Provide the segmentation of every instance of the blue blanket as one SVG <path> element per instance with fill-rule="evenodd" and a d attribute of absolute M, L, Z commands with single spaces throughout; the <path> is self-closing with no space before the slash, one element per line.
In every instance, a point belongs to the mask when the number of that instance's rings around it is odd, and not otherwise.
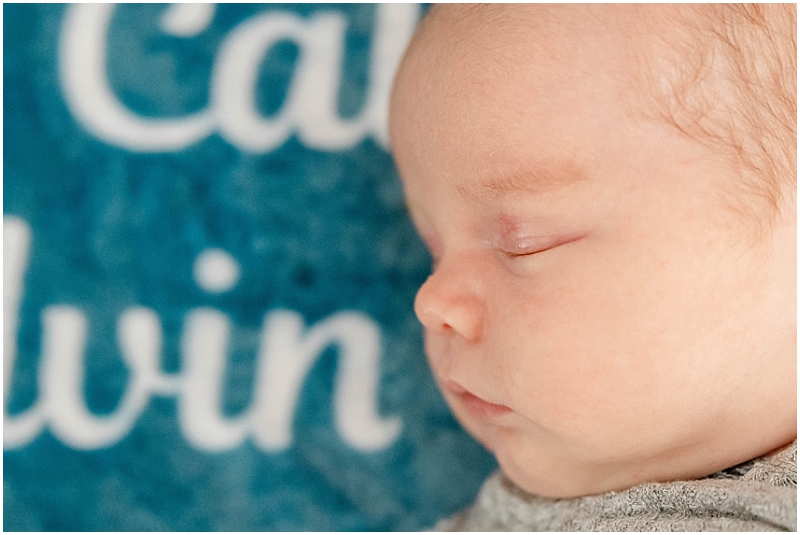
<path fill-rule="evenodd" d="M 420 327 L 411 310 L 415 291 L 428 274 L 430 260 L 405 213 L 401 187 L 389 154 L 386 121 L 388 91 L 399 60 L 423 9 L 416 5 L 69 5 L 5 4 L 4 13 L 4 504 L 4 530 L 418 530 L 467 505 L 495 464 L 491 457 L 458 427 L 434 385 L 423 356 Z"/>

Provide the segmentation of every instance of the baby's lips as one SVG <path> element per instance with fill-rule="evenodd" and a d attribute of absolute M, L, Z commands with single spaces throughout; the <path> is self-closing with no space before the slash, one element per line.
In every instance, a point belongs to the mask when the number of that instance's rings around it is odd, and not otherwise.
<path fill-rule="evenodd" d="M 479 419 L 491 419 L 500 417 L 513 411 L 507 406 L 489 402 L 476 396 L 464 388 L 459 384 L 452 381 L 444 381 L 443 388 L 453 395 L 468 413 L 473 417 Z"/>
<path fill-rule="evenodd" d="M 449 380 L 442 380 L 441 383 L 443 388 L 453 394 L 457 396 L 467 393 L 467 390 L 457 383 L 453 381 Z"/>

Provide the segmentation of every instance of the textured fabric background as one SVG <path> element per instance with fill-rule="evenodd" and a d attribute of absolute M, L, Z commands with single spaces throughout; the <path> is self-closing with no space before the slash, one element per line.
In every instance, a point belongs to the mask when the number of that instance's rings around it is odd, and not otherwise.
<path fill-rule="evenodd" d="M 397 60 L 422 9 L 414 5 L 209 5 L 205 7 L 128 4 L 120 7 L 4 4 L 4 24 L 4 530 L 417 530 L 468 505 L 495 462 L 455 424 L 433 382 L 422 354 L 421 330 L 411 311 L 415 290 L 429 272 L 429 259 L 405 214 L 399 181 L 385 143 L 385 97 Z"/>

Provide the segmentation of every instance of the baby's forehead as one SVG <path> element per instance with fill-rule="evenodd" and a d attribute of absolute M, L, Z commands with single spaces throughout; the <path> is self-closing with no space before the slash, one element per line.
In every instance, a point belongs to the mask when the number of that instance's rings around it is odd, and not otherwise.
<path fill-rule="evenodd" d="M 424 21 L 409 50 L 410 61 L 424 77 L 437 76 L 443 72 L 457 72 L 465 87 L 476 80 L 479 86 L 492 84 L 495 79 L 514 84 L 506 75 L 526 73 L 522 66 L 529 66 L 530 73 L 541 67 L 548 68 L 555 63 L 576 72 L 601 60 L 606 63 L 618 74 L 627 75 L 636 70 L 629 64 L 652 47 L 652 33 L 647 28 L 654 21 L 649 11 L 633 7 L 616 7 L 588 5 L 495 4 L 485 5 L 448 5 L 434 6 Z M 480 89 L 470 84 L 470 90 Z"/>
<path fill-rule="evenodd" d="M 530 41 L 535 38 L 542 39 L 557 27 L 556 19 L 561 15 L 558 10 L 544 8 L 534 9 L 530 6 L 515 4 L 466 5 L 448 4 L 433 7 L 421 27 L 417 37 L 420 47 L 425 49 L 427 54 L 448 51 L 459 51 L 488 56 L 500 53 L 508 53 L 509 49 L 528 46 Z"/>
<path fill-rule="evenodd" d="M 636 51 L 638 57 L 648 54 L 659 54 L 665 49 L 674 51 L 678 42 L 695 40 L 707 33 L 702 30 L 722 18 L 719 11 L 695 6 L 654 5 L 564 4 L 441 4 L 433 7 L 421 25 L 415 40 L 429 54 L 451 49 L 487 56 L 513 54 L 515 50 L 522 54 L 559 55 L 572 48 L 604 46 L 609 53 L 614 46 Z M 681 52 L 698 55 L 700 51 L 689 46 Z"/>
<path fill-rule="evenodd" d="M 726 184 L 734 208 L 743 202 L 767 206 L 769 212 L 791 201 L 796 174 L 796 36 L 794 6 L 694 5 L 596 5 L 493 4 L 489 5 L 443 5 L 432 8 L 412 43 L 395 87 L 395 105 L 394 123 L 402 123 L 404 115 L 429 125 L 443 122 L 440 105 L 457 106 L 477 100 L 485 107 L 502 106 L 502 99 L 491 93 L 502 86 L 526 89 L 522 82 L 506 74 L 537 77 L 578 75 L 579 83 L 593 83 L 582 68 L 613 75 L 628 90 L 625 95 L 627 112 L 639 119 L 660 123 L 711 149 L 716 155 L 742 172 L 741 184 Z M 416 114 L 427 95 L 436 113 Z"/>
<path fill-rule="evenodd" d="M 483 42 L 491 40 L 509 44 L 522 43 L 536 39 L 549 41 L 558 38 L 579 38 L 588 33 L 632 30 L 651 19 L 650 10 L 639 9 L 635 7 L 619 8 L 608 6 L 561 4 L 485 4 L 479 5 L 465 4 L 440 4 L 432 8 L 420 28 L 420 33 L 425 35 L 433 44 L 439 44 L 443 41 L 451 41 L 463 45 L 477 41 Z"/>
<path fill-rule="evenodd" d="M 590 6 L 550 6 L 519 4 L 508 5 L 451 5 L 435 6 L 421 26 L 411 45 L 398 75 L 395 91 L 407 105 L 404 111 L 414 114 L 422 100 L 436 101 L 435 109 L 456 102 L 476 102 L 482 107 L 488 108 L 520 104 L 504 102 L 503 97 L 533 83 L 541 85 L 551 78 L 555 87 L 563 78 L 583 77 L 583 83 L 591 83 L 593 74 L 620 76 L 629 76 L 627 52 L 621 38 L 608 29 L 613 26 L 618 34 L 621 30 L 612 13 Z M 435 122 L 443 116 L 434 113 L 427 121 Z M 623 79 L 624 85 L 631 86 L 634 81 Z"/>

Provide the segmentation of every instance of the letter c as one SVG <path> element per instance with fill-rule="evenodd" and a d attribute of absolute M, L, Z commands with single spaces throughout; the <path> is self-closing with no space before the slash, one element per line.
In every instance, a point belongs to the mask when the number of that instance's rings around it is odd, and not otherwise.
<path fill-rule="evenodd" d="M 214 116 L 208 109 L 179 119 L 145 119 L 133 113 L 118 100 L 111 89 L 105 72 L 108 29 L 114 6 L 106 4 L 76 4 L 68 9 L 65 17 L 59 50 L 59 63 L 60 77 L 65 101 L 73 115 L 84 128 L 103 141 L 137 152 L 166 152 L 179 150 L 192 145 L 210 135 L 215 126 Z"/>

